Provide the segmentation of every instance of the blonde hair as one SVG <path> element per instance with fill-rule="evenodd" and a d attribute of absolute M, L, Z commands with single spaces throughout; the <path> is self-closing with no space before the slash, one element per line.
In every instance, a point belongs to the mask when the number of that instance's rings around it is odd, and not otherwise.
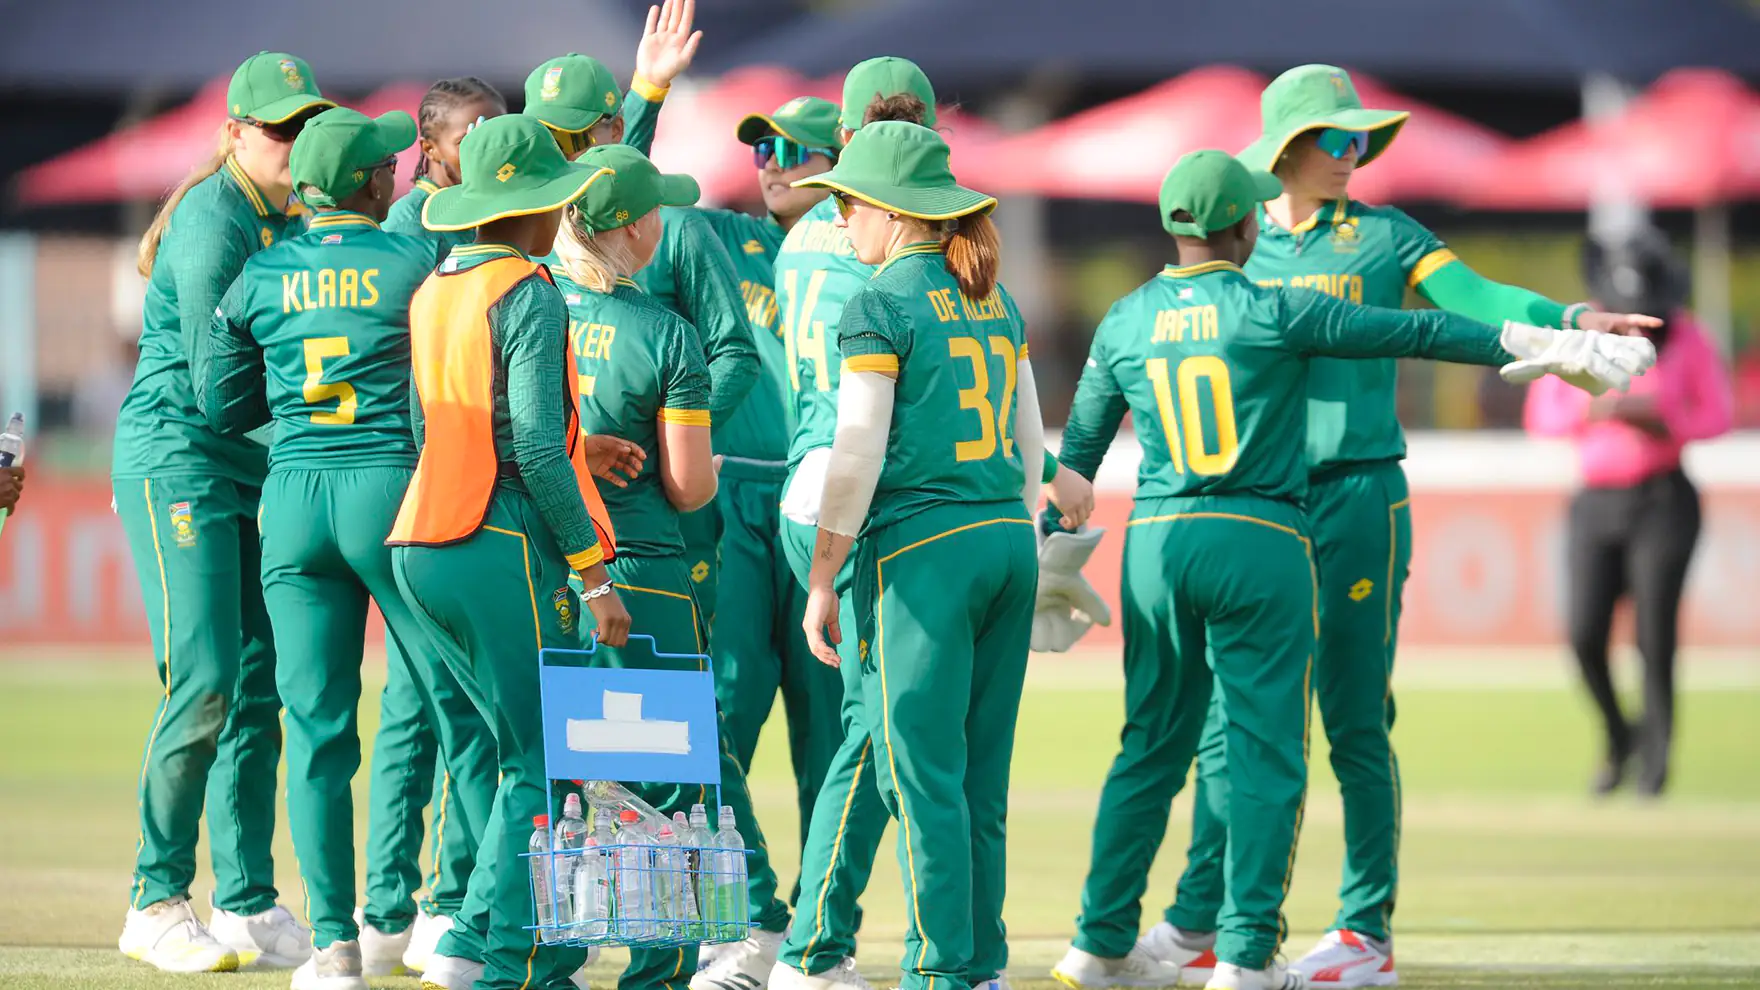
<path fill-rule="evenodd" d="M 974 213 L 958 218 L 942 228 L 940 239 L 945 256 L 945 270 L 956 279 L 963 295 L 974 300 L 985 298 L 995 290 L 999 270 L 1001 246 L 999 234 L 994 224 L 986 214 Z"/>
<path fill-rule="evenodd" d="M 173 213 L 187 192 L 197 184 L 218 172 L 232 153 L 234 144 L 230 128 L 223 123 L 218 132 L 215 151 L 211 158 L 190 172 L 171 192 L 163 203 L 140 241 L 137 253 L 137 269 L 143 277 L 151 277 L 158 250 Z"/>
<path fill-rule="evenodd" d="M 570 205 L 565 212 L 561 235 L 556 239 L 555 250 L 563 268 L 575 283 L 591 291 L 610 294 L 619 275 L 634 269 L 634 260 L 626 244 L 610 239 L 600 239 L 588 230 L 576 206 Z"/>

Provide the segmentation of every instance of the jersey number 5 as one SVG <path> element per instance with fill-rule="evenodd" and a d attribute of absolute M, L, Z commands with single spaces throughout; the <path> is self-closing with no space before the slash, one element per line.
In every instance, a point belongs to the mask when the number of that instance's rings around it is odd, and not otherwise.
<path fill-rule="evenodd" d="M 821 268 L 811 273 L 804 295 L 798 295 L 798 271 L 792 270 L 784 271 L 782 280 L 784 312 L 783 336 L 791 387 L 796 394 L 801 391 L 799 361 L 808 360 L 813 361 L 813 377 L 816 390 L 822 392 L 830 391 L 824 321 L 813 320 L 821 290 L 829 272 Z"/>
<path fill-rule="evenodd" d="M 1014 443 L 1009 434 L 1013 401 L 1018 375 L 1017 352 L 1011 340 L 1003 336 L 991 335 L 988 339 L 989 351 L 1003 360 L 1006 371 L 999 411 L 989 396 L 989 378 L 984 345 L 977 338 L 963 337 L 947 338 L 951 358 L 964 358 L 970 362 L 974 377 L 974 387 L 958 390 L 960 408 L 978 411 L 980 418 L 980 435 L 977 440 L 959 441 L 955 444 L 956 460 L 962 462 L 986 459 L 994 455 L 998 447 L 998 437 L 1004 457 L 1014 456 Z"/>
<path fill-rule="evenodd" d="M 323 359 L 347 356 L 350 352 L 348 337 L 309 338 L 304 341 L 304 354 L 307 373 L 303 387 L 303 397 L 309 405 L 332 399 L 340 400 L 335 412 L 313 412 L 310 417 L 312 422 L 327 425 L 346 425 L 355 423 L 357 400 L 354 388 L 346 382 L 323 383 Z"/>
<path fill-rule="evenodd" d="M 1175 371 L 1180 412 L 1176 420 L 1174 405 L 1174 387 L 1170 379 L 1167 358 L 1153 358 L 1146 361 L 1146 372 L 1153 385 L 1157 406 L 1174 471 L 1184 475 L 1188 463 L 1193 474 L 1215 476 L 1227 472 L 1234 463 L 1239 448 L 1228 366 L 1221 358 L 1213 355 L 1199 355 L 1182 360 Z M 1207 381 L 1215 425 L 1217 448 L 1213 453 L 1205 448 L 1199 380 Z"/>

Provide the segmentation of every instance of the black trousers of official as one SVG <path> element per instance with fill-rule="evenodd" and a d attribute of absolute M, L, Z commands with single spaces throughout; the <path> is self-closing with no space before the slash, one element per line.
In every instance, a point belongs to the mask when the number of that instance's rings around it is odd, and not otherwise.
<path fill-rule="evenodd" d="M 1585 488 L 1570 505 L 1568 545 L 1569 586 L 1568 618 L 1571 640 L 1586 686 L 1603 719 L 1609 763 L 1616 768 L 1634 754 L 1639 758 L 1639 786 L 1654 794 L 1666 785 L 1674 710 L 1674 670 L 1680 601 L 1701 525 L 1699 493 L 1679 468 L 1629 488 Z M 1615 693 L 1609 668 L 1610 627 L 1617 602 L 1628 594 L 1634 607 L 1637 645 L 1643 662 L 1644 711 L 1636 725 L 1626 720 Z"/>

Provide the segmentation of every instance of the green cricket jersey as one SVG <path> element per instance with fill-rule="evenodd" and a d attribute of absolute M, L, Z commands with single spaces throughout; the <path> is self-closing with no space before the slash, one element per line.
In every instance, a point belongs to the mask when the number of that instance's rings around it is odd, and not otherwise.
<path fill-rule="evenodd" d="M 162 474 L 214 474 L 249 484 L 260 484 L 267 470 L 266 448 L 242 435 L 221 435 L 210 429 L 196 402 L 195 375 L 202 375 L 209 324 L 223 296 L 249 257 L 301 229 L 258 189 L 235 161 L 229 158 L 218 172 L 193 186 L 176 207 L 163 236 L 147 288 L 136 373 L 119 415 L 113 450 L 113 477 L 123 479 Z"/>
<path fill-rule="evenodd" d="M 718 235 L 734 264 L 743 301 L 766 382 L 755 384 L 746 405 L 762 404 L 760 415 L 769 421 L 771 408 L 782 410 L 780 454 L 770 459 L 785 460 L 794 425 L 789 369 L 774 291 L 774 262 L 786 233 L 771 217 L 760 218 L 736 211 L 713 209 L 698 209 Z M 770 425 L 759 426 L 769 437 Z"/>
<path fill-rule="evenodd" d="M 946 269 L 940 245 L 932 242 L 906 246 L 877 269 L 868 287 L 851 297 L 839 323 L 839 343 L 848 371 L 896 371 L 897 381 L 887 452 L 865 531 L 891 525 L 938 503 L 1010 503 L 1025 517 L 1022 493 L 1026 475 L 1013 437 L 1014 401 L 1019 358 L 1026 347 L 1024 323 L 1012 299 L 1000 286 L 980 301 L 966 298 Z"/>
<path fill-rule="evenodd" d="M 415 466 L 417 456 L 410 423 L 411 362 L 408 320 L 411 298 L 435 266 L 439 245 L 427 238 L 384 232 L 369 216 L 335 210 L 315 216 L 305 234 L 280 243 L 250 259 L 226 295 L 210 326 L 208 373 L 197 385 L 208 421 L 232 433 L 256 427 L 268 416 L 277 425 L 269 454 L 270 466 L 312 469 L 357 466 Z"/>
<path fill-rule="evenodd" d="M 1260 207 L 1258 241 L 1244 271 L 1262 285 L 1310 288 L 1357 304 L 1401 309 L 1407 291 L 1456 258 L 1438 237 L 1397 208 L 1342 200 L 1326 204 L 1293 231 L 1277 226 Z M 1397 363 L 1391 359 L 1356 361 L 1317 359 L 1309 371 L 1307 456 L 1310 469 L 1319 470 L 1344 463 L 1402 458 L 1407 446 L 1397 415 Z"/>
<path fill-rule="evenodd" d="M 475 241 L 477 232 L 474 228 L 458 231 L 436 231 L 427 229 L 422 222 L 422 210 L 429 196 L 439 188 L 427 179 L 417 179 L 412 189 L 394 202 L 383 225 L 384 230 L 389 232 L 424 237 L 440 245 L 440 257 L 442 261 L 454 246 Z"/>
<path fill-rule="evenodd" d="M 601 295 L 562 279 L 557 281 L 568 307 L 573 370 L 578 377 L 581 406 L 581 427 L 586 433 L 613 435 L 641 445 L 647 457 L 643 471 L 624 488 L 603 484 L 599 490 L 616 531 L 619 556 L 665 556 L 684 553 L 678 511 L 667 498 L 660 477 L 659 436 L 662 422 L 711 426 L 709 373 L 692 327 L 643 292 L 632 280 L 619 279 L 612 293 Z"/>
<path fill-rule="evenodd" d="M 876 267 L 859 262 L 844 231 L 835 226 L 836 205 L 830 196 L 807 212 L 786 235 L 775 259 L 775 301 L 780 313 L 796 422 L 788 459 L 791 469 L 811 450 L 832 445 L 836 422 L 836 393 L 842 358 L 838 343 L 840 319 L 850 298 L 867 287 Z"/>
<path fill-rule="evenodd" d="M 1404 311 L 1355 305 L 1313 290 L 1258 286 L 1237 267 L 1223 261 L 1170 268 L 1115 304 L 1096 330 L 1058 458 L 1067 466 L 1092 479 L 1127 409 L 1132 412 L 1142 453 L 1136 498 L 1236 494 L 1300 501 L 1308 487 L 1310 367 L 1325 357 L 1347 359 L 1415 357 L 1494 366 L 1514 359 L 1500 346 L 1496 328 L 1439 310 Z"/>

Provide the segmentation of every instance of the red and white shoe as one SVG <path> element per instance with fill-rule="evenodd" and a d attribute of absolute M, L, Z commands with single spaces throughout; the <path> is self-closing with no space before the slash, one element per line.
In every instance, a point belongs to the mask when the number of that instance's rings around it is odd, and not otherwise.
<path fill-rule="evenodd" d="M 1141 950 L 1159 961 L 1180 967 L 1180 981 L 1182 986 L 1203 987 L 1208 981 L 1217 962 L 1214 952 L 1215 933 L 1187 933 L 1166 922 L 1161 922 L 1150 929 L 1136 944 Z"/>
<path fill-rule="evenodd" d="M 1292 969 L 1303 974 L 1312 988 L 1339 988 L 1390 987 L 1398 985 L 1398 978 L 1390 945 L 1383 948 L 1370 938 L 1348 930 L 1336 930 L 1325 935 L 1313 950 L 1293 964 Z"/>

